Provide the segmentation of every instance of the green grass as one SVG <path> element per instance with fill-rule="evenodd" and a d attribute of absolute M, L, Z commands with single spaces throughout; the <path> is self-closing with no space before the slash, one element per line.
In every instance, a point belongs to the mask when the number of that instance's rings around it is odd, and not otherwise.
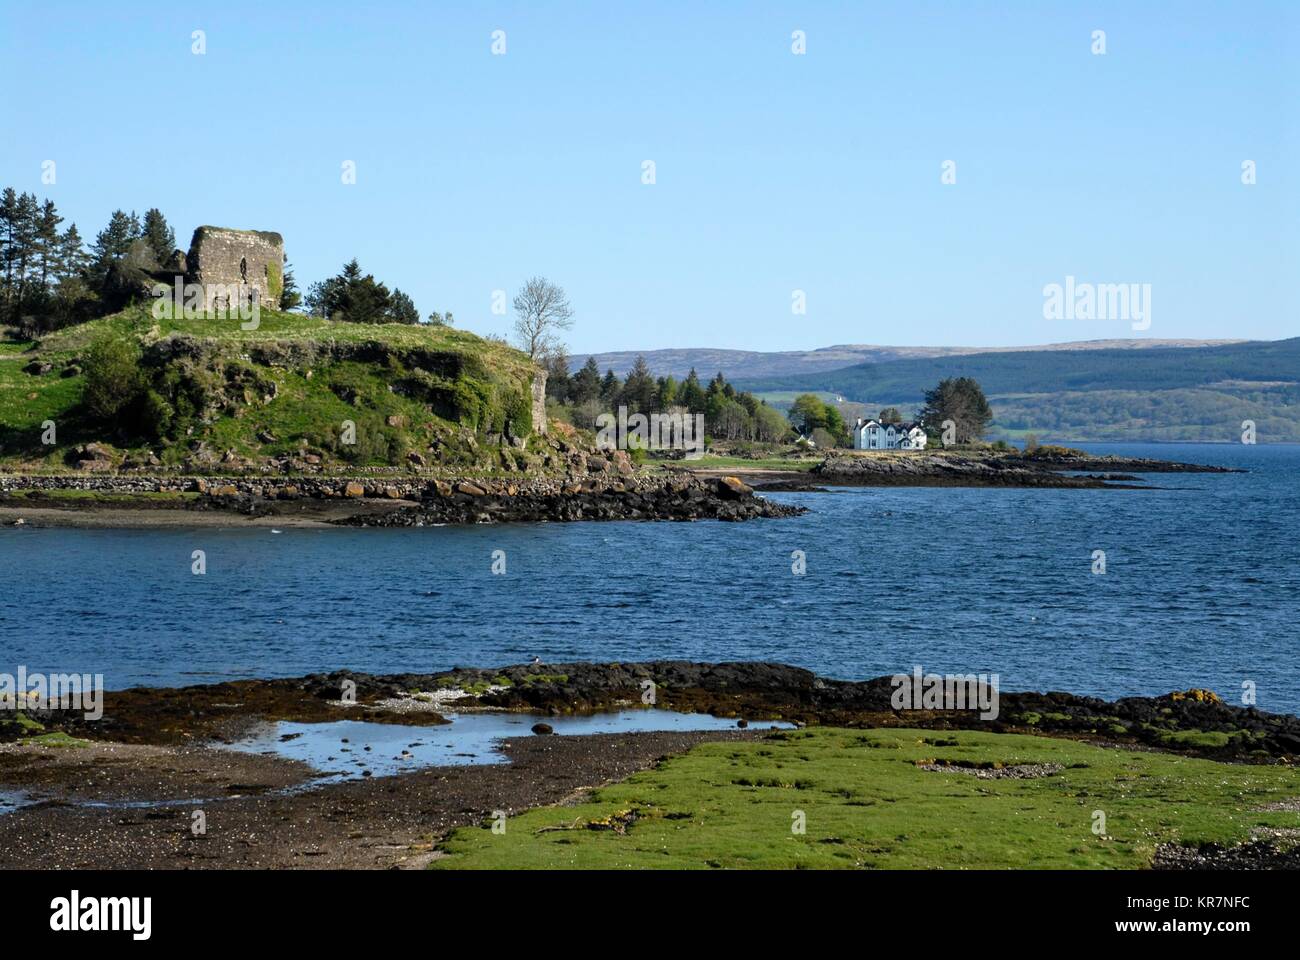
<path fill-rule="evenodd" d="M 57 731 L 23 739 L 18 742 L 24 745 L 36 745 L 57 748 L 83 748 L 89 746 L 89 741 L 74 737 L 61 731 Z"/>
<path fill-rule="evenodd" d="M 26 715 L 22 710 L 15 712 L 11 718 L 6 711 L 0 712 L 0 732 L 30 736 L 38 734 L 45 730 L 44 725 Z"/>
<path fill-rule="evenodd" d="M 530 387 L 535 368 L 523 354 L 501 343 L 446 326 L 354 324 L 264 310 L 257 329 L 245 330 L 238 319 L 157 319 L 143 304 L 91 322 L 52 332 L 35 345 L 4 340 L 0 359 L 0 457 L 27 473 L 69 471 L 70 447 L 93 440 L 110 443 L 120 451 L 142 455 L 147 450 L 171 467 L 185 462 L 200 441 L 219 456 L 227 451 L 252 459 L 313 454 L 322 458 L 326 471 L 368 466 L 404 466 L 411 451 L 427 456 L 432 444 L 439 450 L 439 463 L 451 469 L 506 470 L 527 466 L 518 451 L 481 448 L 463 440 L 462 428 L 481 435 L 500 432 L 507 418 L 522 436 L 530 428 Z M 189 338 L 194 359 L 143 367 L 165 413 L 134 425 L 132 435 L 116 434 L 117 424 L 89 423 L 80 405 L 85 376 L 61 376 L 67 366 L 84 358 L 91 344 L 106 336 L 135 340 L 145 349 L 168 337 Z M 51 372 L 37 376 L 22 370 L 33 357 L 53 364 Z M 47 419 L 57 424 L 57 444 L 43 445 L 40 430 Z M 344 422 L 355 423 L 355 444 L 343 441 Z"/>
<path fill-rule="evenodd" d="M 1259 806 L 1300 794 L 1300 775 L 1286 767 L 1223 764 L 1168 754 L 1105 749 L 1067 740 L 965 731 L 941 734 L 909 729 L 855 730 L 812 728 L 753 742 L 707 743 L 624 782 L 595 791 L 588 803 L 530 811 L 507 821 L 505 834 L 493 834 L 489 825 L 458 830 L 443 844 L 448 856 L 433 863 L 434 868 L 1139 868 L 1148 866 L 1157 846 L 1165 842 L 1233 844 L 1249 838 L 1253 826 L 1296 827 L 1295 812 L 1257 812 Z M 967 774 L 923 771 L 916 764 L 937 758 L 982 767 L 1051 762 L 1064 768 L 1056 775 L 1031 779 L 980 779 Z M 1105 813 L 1106 836 L 1093 833 L 1094 810 Z M 794 834 L 792 816 L 799 810 L 806 816 L 806 833 Z"/>
<path fill-rule="evenodd" d="M 685 465 L 694 469 L 710 469 L 731 468 L 757 470 L 764 469 L 803 471 L 810 470 L 822 461 L 820 457 L 812 459 L 780 458 L 772 458 L 750 459 L 741 457 L 706 455 L 697 459 L 684 461 Z"/>

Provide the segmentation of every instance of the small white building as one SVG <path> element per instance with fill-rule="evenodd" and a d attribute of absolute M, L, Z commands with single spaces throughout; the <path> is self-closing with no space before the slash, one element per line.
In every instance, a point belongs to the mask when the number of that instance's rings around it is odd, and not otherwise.
<path fill-rule="evenodd" d="M 927 437 L 925 432 L 918 423 L 887 424 L 874 419 L 866 420 L 858 419 L 851 431 L 853 448 L 861 450 L 880 450 L 893 449 L 920 450 L 926 447 Z"/>

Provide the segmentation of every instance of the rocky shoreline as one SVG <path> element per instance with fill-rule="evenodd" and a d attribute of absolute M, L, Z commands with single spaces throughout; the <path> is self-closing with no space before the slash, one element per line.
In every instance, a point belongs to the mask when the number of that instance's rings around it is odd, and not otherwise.
<path fill-rule="evenodd" d="M 893 711 L 889 678 L 844 682 L 778 663 L 655 662 L 534 664 L 386 675 L 339 671 L 294 678 L 236 681 L 179 688 L 140 688 L 106 693 L 103 718 L 88 722 L 78 711 L 25 710 L 52 735 L 76 737 L 80 746 L 32 744 L 30 723 L 0 722 L 0 796 L 28 795 L 16 810 L 0 811 L 0 867 L 29 867 L 29 838 L 39 836 L 46 852 L 38 861 L 45 868 L 421 868 L 442 854 L 439 844 L 453 828 L 479 823 L 494 810 L 513 815 L 540 805 L 571 803 L 595 786 L 614 782 L 706 742 L 786 736 L 758 729 L 762 720 L 865 728 L 965 729 L 1062 737 L 1116 749 L 1168 751 L 1227 762 L 1290 765 L 1300 760 L 1300 718 L 1227 705 L 1207 690 L 1107 701 L 1065 693 L 1001 693 L 998 719 L 983 721 L 970 709 Z M 394 774 L 322 782 L 319 771 L 299 761 L 222 747 L 275 720 L 317 723 L 346 719 L 446 729 L 442 712 L 512 711 L 553 717 L 643 706 L 647 688 L 654 691 L 655 707 L 756 720 L 750 729 L 738 718 L 730 730 L 551 735 L 546 724 L 523 724 L 499 746 L 508 763 L 422 767 Z M 1300 865 L 1300 848 L 1259 836 L 1237 846 L 1192 848 L 1166 843 L 1151 862 L 1155 869 L 1279 869 Z M 195 808 L 221 827 L 199 837 L 188 828 Z"/>
<path fill-rule="evenodd" d="M 753 489 L 733 476 L 706 481 L 690 476 L 674 475 L 659 483 L 644 482 L 632 488 L 622 484 L 602 489 L 580 489 L 558 494 L 517 494 L 511 495 L 467 493 L 457 490 L 448 495 L 424 498 L 419 504 L 378 515 L 356 515 L 337 522 L 352 526 L 413 527 L 443 524 L 544 521 L 668 520 L 683 521 L 708 519 L 730 521 L 794 516 L 806 512 L 806 508 L 784 505 L 755 495 Z"/>
<path fill-rule="evenodd" d="M 653 661 L 642 663 L 521 664 L 492 668 L 458 668 L 442 672 L 375 675 L 344 670 L 295 678 L 237 681 L 180 688 L 137 688 L 107 693 L 103 719 L 88 722 L 75 712 L 39 711 L 32 715 L 49 728 L 74 736 L 131 743 L 163 744 L 231 734 L 246 722 L 272 720 L 311 722 L 339 718 L 341 691 L 348 682 L 356 692 L 350 717 L 377 722 L 435 724 L 443 722 L 437 710 L 417 707 L 412 691 L 463 691 L 453 709 L 507 710 L 556 715 L 593 713 L 642 704 L 647 682 L 653 686 L 656 706 L 680 711 L 834 726 L 907 726 L 1048 734 L 1241 762 L 1300 763 L 1300 717 L 1231 705 L 1207 690 L 1175 691 L 1159 697 L 1129 697 L 1111 701 L 1063 692 L 1001 692 L 998 717 L 982 720 L 977 709 L 894 710 L 890 676 L 854 682 L 822 677 L 799 667 L 767 662 L 702 663 L 683 661 Z"/>
<path fill-rule="evenodd" d="M 0 509 L 25 507 L 90 512 L 108 505 L 151 513 L 165 510 L 192 514 L 218 511 L 253 518 L 319 515 L 322 522 L 350 526 L 416 527 L 443 524 L 601 520 L 741 520 L 795 516 L 807 510 L 766 500 L 736 477 L 702 478 L 683 470 L 655 475 L 598 474 L 579 477 L 539 477 L 515 479 L 447 478 L 304 477 L 277 479 L 238 477 L 167 477 L 119 475 L 79 475 L 0 477 Z M 67 497 L 68 492 L 89 496 Z"/>
<path fill-rule="evenodd" d="M 1063 454 L 1029 455 L 994 452 L 921 451 L 892 453 L 833 453 L 808 473 L 809 480 L 827 484 L 863 486 L 965 486 L 1035 488 L 1144 488 L 1140 473 L 1219 473 L 1242 472 L 1228 468 L 1136 458 Z"/>

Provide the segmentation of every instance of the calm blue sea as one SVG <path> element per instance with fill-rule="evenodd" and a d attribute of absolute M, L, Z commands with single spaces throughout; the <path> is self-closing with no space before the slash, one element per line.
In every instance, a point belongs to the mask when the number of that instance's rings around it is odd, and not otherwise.
<path fill-rule="evenodd" d="M 922 666 L 928 671 L 998 673 L 1003 689 L 1057 689 L 1115 698 L 1205 685 L 1238 700 L 1243 681 L 1253 681 L 1261 709 L 1300 713 L 1300 445 L 1091 445 L 1090 450 L 1245 467 L 1246 475 L 1153 475 L 1151 490 L 842 489 L 830 493 L 773 495 L 811 508 L 803 518 L 740 524 L 590 523 L 395 530 L 257 530 L 118 531 L 12 528 L 0 530 L 0 670 L 101 672 L 110 688 L 300 674 L 346 667 L 378 673 L 526 661 L 687 659 L 785 661 L 839 678 L 866 678 Z M 207 575 L 191 574 L 191 552 L 206 551 Z M 1093 574 L 1093 550 L 1105 550 L 1107 573 Z M 792 574 L 792 551 L 806 555 L 806 574 Z M 506 573 L 491 573 L 495 550 L 505 550 Z"/>

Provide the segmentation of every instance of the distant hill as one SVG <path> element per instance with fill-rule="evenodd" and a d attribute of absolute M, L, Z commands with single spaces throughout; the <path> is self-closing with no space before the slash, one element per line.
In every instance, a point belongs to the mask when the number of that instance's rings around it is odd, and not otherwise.
<path fill-rule="evenodd" d="M 638 355 L 644 356 L 655 376 L 685 377 L 693 367 L 702 378 L 721 371 L 729 379 L 779 377 L 840 369 L 865 363 L 881 363 L 910 359 L 927 359 L 985 353 L 1099 350 L 1141 350 L 1157 348 L 1190 348 L 1242 343 L 1238 340 L 1175 340 L 1129 339 L 1125 340 L 1098 340 L 1024 347 L 959 347 L 897 346 L 853 344 L 837 345 L 804 351 L 762 352 L 725 349 L 693 348 L 577 354 L 570 357 L 571 369 L 576 370 L 584 364 L 589 356 L 594 356 L 602 372 L 610 368 L 622 378 L 629 371 Z"/>
<path fill-rule="evenodd" d="M 1031 431 L 1044 439 L 1084 441 L 1091 440 L 1233 441 L 1239 438 L 1242 420 L 1255 420 L 1260 441 L 1300 441 L 1300 337 L 1278 341 L 1240 341 L 1190 348 L 1165 344 L 1138 349 L 1107 346 L 1064 345 L 1051 349 L 993 351 L 864 363 L 840 369 L 781 376 L 735 379 L 737 387 L 781 398 L 802 391 L 831 393 L 852 401 L 916 408 L 926 390 L 945 377 L 970 375 L 981 383 L 995 410 L 995 434 L 1014 437 Z"/>

